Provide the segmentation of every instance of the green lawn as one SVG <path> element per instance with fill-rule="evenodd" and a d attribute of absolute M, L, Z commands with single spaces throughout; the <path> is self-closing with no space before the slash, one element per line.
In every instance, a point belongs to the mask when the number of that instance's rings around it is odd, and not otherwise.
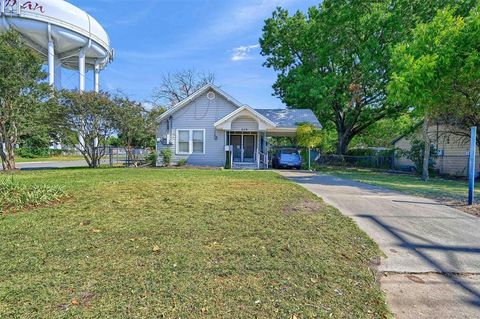
<path fill-rule="evenodd" d="M 420 196 L 449 201 L 454 201 L 465 202 L 467 198 L 468 184 L 467 180 L 455 180 L 439 178 L 432 178 L 427 182 L 422 181 L 420 177 L 414 175 L 396 174 L 392 174 L 385 172 L 366 169 L 322 167 L 319 172 L 330 174 L 349 179 L 395 190 L 411 194 Z M 480 196 L 480 189 L 476 188 L 476 196 Z"/>
<path fill-rule="evenodd" d="M 375 273 L 369 267 L 373 258 L 381 254 L 378 248 L 351 220 L 303 189 L 271 172 L 140 169 L 76 169 L 16 173 L 14 178 L 18 183 L 57 185 L 65 190 L 69 197 L 61 202 L 44 207 L 0 216 L 0 318 L 314 318 L 384 318 L 389 316 L 382 294 L 375 280 Z M 0 179 L 9 177 L 0 174 Z"/>

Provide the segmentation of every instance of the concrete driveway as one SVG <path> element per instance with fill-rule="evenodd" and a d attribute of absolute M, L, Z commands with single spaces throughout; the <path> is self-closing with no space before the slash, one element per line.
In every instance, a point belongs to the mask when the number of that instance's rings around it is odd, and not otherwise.
<path fill-rule="evenodd" d="M 376 241 L 388 258 L 382 258 L 379 270 L 384 273 L 381 280 L 381 285 L 387 296 L 387 301 L 397 318 L 480 318 L 480 218 L 469 215 L 431 200 L 407 195 L 377 187 L 331 176 L 299 171 L 278 171 L 284 176 L 294 181 L 322 198 L 328 203 L 356 221 L 360 228 Z"/>

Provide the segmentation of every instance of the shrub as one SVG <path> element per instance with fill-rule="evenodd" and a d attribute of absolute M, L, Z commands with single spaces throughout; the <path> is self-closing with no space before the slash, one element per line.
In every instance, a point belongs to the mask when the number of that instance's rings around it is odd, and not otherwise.
<path fill-rule="evenodd" d="M 158 157 L 158 156 L 157 152 L 154 151 L 149 153 L 146 159 L 147 163 L 151 165 L 152 166 L 156 166 L 157 161 Z"/>
<path fill-rule="evenodd" d="M 417 139 L 413 139 L 411 142 L 411 146 L 410 150 L 399 150 L 399 155 L 404 156 L 409 159 L 414 163 L 417 174 L 422 174 L 423 166 L 423 160 L 425 145 L 424 141 Z M 432 144 L 430 150 L 429 169 L 430 173 L 434 173 L 435 160 L 438 157 L 437 150 Z"/>
<path fill-rule="evenodd" d="M 15 154 L 20 157 L 25 158 L 31 158 L 48 157 L 49 155 L 49 149 L 47 148 L 19 148 L 15 150 Z"/>
<path fill-rule="evenodd" d="M 7 179 L 2 181 L 0 179 L 0 212 L 5 213 L 11 211 L 17 211 L 17 210 L 29 207 L 37 206 L 58 200 L 64 196 L 65 196 L 65 192 L 63 188 L 55 186 L 25 184 L 11 179 Z"/>
<path fill-rule="evenodd" d="M 177 165 L 180 166 L 185 166 L 187 164 L 187 160 L 185 159 L 180 159 L 179 161 L 178 159 Z"/>
<path fill-rule="evenodd" d="M 169 148 L 165 148 L 161 150 L 160 154 L 162 157 L 162 161 L 163 165 L 168 167 L 169 166 L 171 165 L 172 157 L 172 150 Z"/>

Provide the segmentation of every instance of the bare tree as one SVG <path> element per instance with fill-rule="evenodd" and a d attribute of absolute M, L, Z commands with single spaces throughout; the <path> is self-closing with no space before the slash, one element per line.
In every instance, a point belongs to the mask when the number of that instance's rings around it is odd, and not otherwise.
<path fill-rule="evenodd" d="M 215 81 L 215 75 L 212 73 L 198 72 L 194 69 L 186 69 L 163 75 L 161 85 L 155 89 L 153 96 L 156 105 L 167 104 L 172 106 L 188 97 L 203 86 L 210 83 L 213 84 Z"/>

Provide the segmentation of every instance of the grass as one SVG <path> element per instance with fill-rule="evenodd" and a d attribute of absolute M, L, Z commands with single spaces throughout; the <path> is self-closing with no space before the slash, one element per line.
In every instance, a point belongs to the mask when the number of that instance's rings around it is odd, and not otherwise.
<path fill-rule="evenodd" d="M 386 318 L 389 313 L 370 265 L 372 259 L 381 254 L 377 246 L 353 222 L 302 188 L 271 172 L 243 172 L 202 170 L 124 169 L 69 170 L 21 172 L 14 177 L 23 183 L 58 185 L 64 188 L 71 197 L 65 202 L 16 214 L 0 215 L 0 318 L 310 318 L 314 317 L 351 318 Z"/>
<path fill-rule="evenodd" d="M 46 162 L 67 161 L 75 161 L 84 160 L 83 156 L 74 156 L 70 155 L 68 156 L 64 155 L 66 156 L 53 156 L 49 157 L 31 158 L 25 158 L 17 157 L 16 160 L 17 163 L 22 163 L 41 162 Z"/>
<path fill-rule="evenodd" d="M 409 194 L 448 201 L 466 201 L 468 189 L 468 182 L 465 180 L 455 180 L 432 177 L 428 182 L 424 182 L 421 178 L 415 175 L 393 174 L 381 171 L 377 171 L 366 169 L 328 167 L 322 167 L 319 172 L 322 172 L 357 181 L 407 193 Z M 476 189 L 476 196 L 480 196 L 480 189 Z"/>
<path fill-rule="evenodd" d="M 50 186 L 39 184 L 37 185 L 25 182 L 21 183 L 16 181 L 12 178 L 4 178 L 0 180 L 0 214 L 2 213 L 13 212 L 30 207 L 34 207 L 50 203 L 58 200 L 65 196 L 65 192 L 62 188 L 55 186 Z"/>

